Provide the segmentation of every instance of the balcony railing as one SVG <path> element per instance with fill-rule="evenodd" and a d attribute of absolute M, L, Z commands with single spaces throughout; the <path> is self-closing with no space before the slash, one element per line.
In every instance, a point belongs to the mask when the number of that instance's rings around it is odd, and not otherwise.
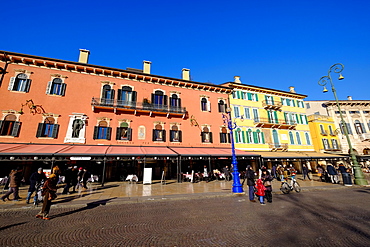
<path fill-rule="evenodd" d="M 272 151 L 288 151 L 288 144 L 283 144 L 269 143 L 269 149 Z"/>
<path fill-rule="evenodd" d="M 280 102 L 274 102 L 270 100 L 266 100 L 262 101 L 262 106 L 266 109 L 273 109 L 277 110 L 281 108 L 282 107 L 282 103 Z"/>
<path fill-rule="evenodd" d="M 359 134 L 359 137 L 361 141 L 369 141 L 370 139 L 370 134 L 368 133 L 361 133 L 363 134 Z"/>
<path fill-rule="evenodd" d="M 92 98 L 92 100 L 91 105 L 95 107 L 111 108 L 117 110 L 118 109 L 126 110 L 124 109 L 131 110 L 139 110 L 151 112 L 176 113 L 181 114 L 186 114 L 187 112 L 185 107 L 179 107 L 164 105 L 147 103 L 147 102 L 128 101 L 116 100 L 101 98 Z"/>
<path fill-rule="evenodd" d="M 258 118 L 257 118 L 254 118 L 254 122 L 256 125 L 256 127 L 274 128 L 287 129 L 293 129 L 296 127 L 297 123 L 296 121 L 291 121 L 289 120 L 287 121 L 279 119 Z"/>
<path fill-rule="evenodd" d="M 326 131 L 321 131 L 321 135 L 326 136 L 328 135 L 328 132 Z"/>

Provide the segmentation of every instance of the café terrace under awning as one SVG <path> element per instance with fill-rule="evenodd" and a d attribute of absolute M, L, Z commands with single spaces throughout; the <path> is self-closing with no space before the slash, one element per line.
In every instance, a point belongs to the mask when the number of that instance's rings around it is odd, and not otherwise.
<path fill-rule="evenodd" d="M 300 159 L 309 160 L 322 159 L 326 160 L 326 159 L 330 160 L 337 159 L 347 159 L 349 155 L 337 154 L 331 154 L 315 152 L 296 152 L 292 151 L 286 152 L 264 152 L 260 151 L 262 152 L 252 152 L 254 153 L 261 156 L 262 159 L 280 159 L 278 160 L 285 159 Z"/>

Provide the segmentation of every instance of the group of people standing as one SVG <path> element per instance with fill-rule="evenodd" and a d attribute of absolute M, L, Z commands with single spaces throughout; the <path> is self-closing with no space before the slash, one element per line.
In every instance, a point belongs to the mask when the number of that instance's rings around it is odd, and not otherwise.
<path fill-rule="evenodd" d="M 249 189 L 249 200 L 252 202 L 256 202 L 255 197 L 255 195 L 257 195 L 260 203 L 262 205 L 266 205 L 265 202 L 265 198 L 268 203 L 272 203 L 272 182 L 273 178 L 267 169 L 264 166 L 261 170 L 261 176 L 255 182 L 255 176 L 257 175 L 250 165 L 248 165 L 247 168 L 245 175 L 245 178 L 247 182 L 247 185 Z"/>

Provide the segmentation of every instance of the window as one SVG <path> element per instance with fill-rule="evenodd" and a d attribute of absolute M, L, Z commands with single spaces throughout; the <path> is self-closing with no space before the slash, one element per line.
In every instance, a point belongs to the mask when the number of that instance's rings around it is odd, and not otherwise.
<path fill-rule="evenodd" d="M 238 106 L 234 106 L 234 117 L 236 118 L 240 118 L 239 107 Z"/>
<path fill-rule="evenodd" d="M 335 111 L 335 114 L 340 114 L 340 112 L 339 111 Z M 346 111 L 341 111 L 342 114 L 346 114 Z"/>
<path fill-rule="evenodd" d="M 310 109 L 310 103 L 306 103 L 306 108 L 309 109 Z"/>
<path fill-rule="evenodd" d="M 294 141 L 294 137 L 292 132 L 291 131 L 289 132 L 290 144 L 294 145 L 295 144 Z"/>
<path fill-rule="evenodd" d="M 300 108 L 304 108 L 304 105 L 303 101 L 297 100 L 297 106 Z"/>
<path fill-rule="evenodd" d="M 327 133 L 324 129 L 324 126 L 323 125 L 319 125 L 320 129 L 321 136 L 322 135 L 327 135 Z"/>
<path fill-rule="evenodd" d="M 240 128 L 237 128 L 235 131 L 235 143 L 243 143 L 245 142 L 244 139 L 242 131 Z"/>
<path fill-rule="evenodd" d="M 8 90 L 12 91 L 27 92 L 28 92 L 30 87 L 31 81 L 25 73 L 20 73 L 15 77 L 11 77 L 9 85 Z"/>
<path fill-rule="evenodd" d="M 251 129 L 248 129 L 247 134 L 247 143 L 253 143 L 253 133 Z"/>
<path fill-rule="evenodd" d="M 166 140 L 166 131 L 162 129 L 162 125 L 158 124 L 157 124 L 153 130 L 153 139 L 151 140 L 156 141 L 160 141 L 165 142 Z"/>
<path fill-rule="evenodd" d="M 67 84 L 63 83 L 62 79 L 58 78 L 54 78 L 52 81 L 48 82 L 46 93 L 46 94 L 53 95 L 57 95 L 64 96 L 65 94 L 66 85 Z"/>
<path fill-rule="evenodd" d="M 278 123 L 278 119 L 277 112 L 272 110 L 267 110 L 268 119 L 269 123 Z"/>
<path fill-rule="evenodd" d="M 334 135 L 335 135 L 333 131 L 333 129 L 331 125 L 328 126 L 329 130 L 329 134 L 333 136 Z"/>
<path fill-rule="evenodd" d="M 98 125 L 94 127 L 94 134 L 93 139 L 101 139 L 110 140 L 111 138 L 111 127 L 108 127 L 108 125 L 107 121 L 100 121 Z"/>
<path fill-rule="evenodd" d="M 164 95 L 164 92 L 159 90 L 157 90 L 153 93 L 152 94 L 152 104 L 155 110 L 156 109 L 161 110 L 165 108 L 167 105 L 167 95 Z"/>
<path fill-rule="evenodd" d="M 244 107 L 244 118 L 246 119 L 250 119 L 251 118 L 250 115 L 250 108 L 246 107 Z"/>
<path fill-rule="evenodd" d="M 330 145 L 329 144 L 328 139 L 322 139 L 323 145 L 325 150 L 329 150 L 330 149 Z"/>
<path fill-rule="evenodd" d="M 339 148 L 339 147 L 338 143 L 336 139 L 333 139 L 331 140 L 333 149 L 338 150 Z"/>
<path fill-rule="evenodd" d="M 101 101 L 101 104 L 104 105 L 112 106 L 114 102 L 114 91 L 115 90 L 111 89 L 111 86 L 106 84 L 106 85 L 103 86 Z"/>
<path fill-rule="evenodd" d="M 14 136 L 14 137 L 18 136 L 21 123 L 18 121 L 16 121 L 16 116 L 12 114 L 8 114 L 4 119 L 5 120 L 0 120 L 0 136 Z"/>
<path fill-rule="evenodd" d="M 363 111 L 364 114 L 370 114 L 370 111 Z"/>
<path fill-rule="evenodd" d="M 171 111 L 180 112 L 181 110 L 181 100 L 178 96 L 177 94 L 172 94 L 172 96 L 170 98 L 170 105 Z"/>
<path fill-rule="evenodd" d="M 226 106 L 223 100 L 219 100 L 218 107 L 218 111 L 221 113 L 225 113 L 226 111 Z"/>
<path fill-rule="evenodd" d="M 264 135 L 260 130 L 256 130 L 256 132 L 254 132 L 256 142 L 255 143 L 263 144 L 265 143 L 264 139 Z"/>
<path fill-rule="evenodd" d="M 342 124 L 344 123 L 340 123 L 340 127 L 342 134 L 345 134 L 344 126 L 348 127 L 347 128 L 348 134 L 352 134 L 350 135 L 354 134 L 352 132 L 352 128 L 351 130 L 350 124 L 346 123 Z"/>
<path fill-rule="evenodd" d="M 296 136 L 297 144 L 300 145 L 301 145 L 300 133 L 298 132 L 296 132 Z"/>
<path fill-rule="evenodd" d="M 201 97 L 201 111 L 211 111 L 210 108 L 210 103 L 207 98 L 203 97 L 202 99 Z"/>
<path fill-rule="evenodd" d="M 269 105 L 274 105 L 274 101 L 272 96 L 266 95 L 265 96 L 266 104 Z"/>
<path fill-rule="evenodd" d="M 36 137 L 45 137 L 56 138 L 58 133 L 59 125 L 57 124 L 55 124 L 55 120 L 53 117 L 49 117 L 45 119 L 43 123 L 39 123 L 36 135 Z"/>
<path fill-rule="evenodd" d="M 201 139 L 202 143 L 212 143 L 212 133 L 210 132 L 208 127 L 203 127 L 203 131 L 201 133 L 202 141 Z"/>
<path fill-rule="evenodd" d="M 132 130 L 133 129 L 129 128 L 129 124 L 126 122 L 122 122 L 120 125 L 120 127 L 117 127 L 116 136 L 116 140 L 118 140 L 131 141 L 132 139 Z"/>
<path fill-rule="evenodd" d="M 307 145 L 311 145 L 311 142 L 309 133 L 306 132 L 305 134 L 306 142 Z"/>
<path fill-rule="evenodd" d="M 228 132 L 227 134 L 227 130 L 226 127 L 222 127 L 221 129 L 220 136 L 220 143 L 230 143 L 230 136 Z"/>
<path fill-rule="evenodd" d="M 361 124 L 359 120 L 355 120 L 354 126 L 355 126 L 356 133 L 359 134 L 366 133 L 365 128 L 365 127 L 362 122 Z"/>
<path fill-rule="evenodd" d="M 170 133 L 170 142 L 182 142 L 182 131 L 179 130 L 177 125 L 173 125 L 171 128 Z"/>
<path fill-rule="evenodd" d="M 259 118 L 258 109 L 257 108 L 253 108 L 253 112 L 254 122 L 259 122 Z"/>
<path fill-rule="evenodd" d="M 255 101 L 257 102 L 258 100 L 258 95 L 254 93 L 247 93 L 248 100 Z"/>
<path fill-rule="evenodd" d="M 360 114 L 360 111 L 349 111 L 350 114 Z"/>
<path fill-rule="evenodd" d="M 118 89 L 117 103 L 119 107 L 120 106 L 135 107 L 136 105 L 137 95 L 136 91 L 133 91 L 131 87 L 127 86 L 124 86 L 120 89 Z"/>

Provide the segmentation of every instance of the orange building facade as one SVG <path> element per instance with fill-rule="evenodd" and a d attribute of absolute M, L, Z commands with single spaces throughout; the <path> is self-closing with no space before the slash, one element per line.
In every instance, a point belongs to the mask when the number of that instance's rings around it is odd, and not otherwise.
<path fill-rule="evenodd" d="M 191 81 L 189 69 L 183 69 L 181 79 L 170 78 L 151 74 L 150 62 L 144 61 L 143 69 L 116 69 L 88 64 L 89 50 L 80 50 L 79 62 L 74 62 L 3 51 L 0 52 L 1 81 L 0 88 L 0 109 L 2 113 L 0 120 L 0 162 L 6 162 L 12 166 L 23 166 L 28 174 L 40 166 L 46 168 L 50 165 L 66 166 L 67 164 L 87 167 L 94 173 L 109 179 L 119 179 L 130 174 L 138 174 L 140 178 L 144 167 L 153 167 L 153 178 L 164 176 L 181 180 L 182 173 L 200 170 L 205 165 L 210 169 L 219 169 L 230 161 L 231 149 L 229 134 L 222 117 L 228 104 L 228 99 L 233 90 L 227 87 Z M 238 158 L 251 161 L 254 155 L 239 151 Z M 10 166 L 3 166 L 1 173 L 2 177 L 9 172 Z"/>

